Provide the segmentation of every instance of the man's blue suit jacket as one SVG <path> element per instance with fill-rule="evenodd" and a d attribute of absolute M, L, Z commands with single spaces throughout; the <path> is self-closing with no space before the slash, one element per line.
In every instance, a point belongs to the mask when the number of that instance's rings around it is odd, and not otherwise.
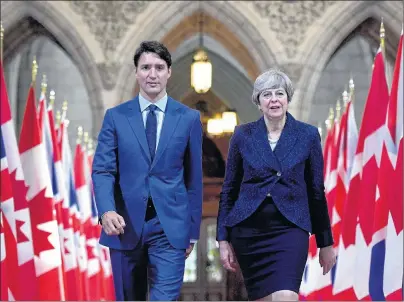
<path fill-rule="evenodd" d="M 229 229 L 242 221 L 254 213 L 269 192 L 279 211 L 290 221 L 308 232 L 315 234 L 318 247 L 333 245 L 333 241 L 323 181 L 323 159 L 320 138 L 317 128 L 308 124 L 295 120 L 291 114 L 287 113 L 286 123 L 275 149 L 272 151 L 268 141 L 267 130 L 263 116 L 257 121 L 237 126 L 230 143 L 225 178 L 220 199 L 218 219 L 217 240 L 229 240 Z"/>
<path fill-rule="evenodd" d="M 168 97 L 166 110 L 156 154 L 153 163 L 151 159 L 138 98 L 130 100 L 106 111 L 93 161 L 92 176 L 95 197 L 99 218 L 107 211 L 115 211 L 124 218 L 126 225 L 123 234 L 116 236 L 109 236 L 102 230 L 100 241 L 101 244 L 114 249 L 127 250 L 135 248 L 140 239 L 144 222 L 149 193 L 150 192 L 159 220 L 172 247 L 184 249 L 189 247 L 191 239 L 199 239 L 202 208 L 202 130 L 199 111 L 190 108 Z"/>

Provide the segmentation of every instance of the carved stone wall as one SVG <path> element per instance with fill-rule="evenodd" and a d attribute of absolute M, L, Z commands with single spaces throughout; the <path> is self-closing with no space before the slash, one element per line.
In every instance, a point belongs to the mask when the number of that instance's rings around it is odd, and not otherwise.
<path fill-rule="evenodd" d="M 121 41 L 130 27 L 139 15 L 143 13 L 145 8 L 149 5 L 150 1 L 70 1 L 69 5 L 74 12 L 80 15 L 83 20 L 87 25 L 99 44 L 100 49 L 104 57 L 104 62 L 98 63 L 97 66 L 101 76 L 103 83 L 105 89 L 110 90 L 114 88 L 120 68 L 119 58 L 116 58 L 116 51 Z"/>
<path fill-rule="evenodd" d="M 336 1 L 253 1 L 254 8 L 261 16 L 267 20 L 268 27 L 275 35 L 277 39 L 282 45 L 288 58 L 293 58 L 297 53 L 301 44 L 305 37 L 309 28 L 315 21 L 323 16 L 327 9 L 334 5 Z"/>

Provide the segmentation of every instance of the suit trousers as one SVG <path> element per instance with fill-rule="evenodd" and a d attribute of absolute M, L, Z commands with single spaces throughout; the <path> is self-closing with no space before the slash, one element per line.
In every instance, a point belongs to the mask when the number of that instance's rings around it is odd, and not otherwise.
<path fill-rule="evenodd" d="M 146 301 L 149 288 L 149 301 L 174 301 L 179 298 L 182 285 L 185 265 L 185 249 L 175 249 L 169 242 L 165 234 L 157 215 L 146 215 L 146 220 L 143 227 L 142 236 L 137 247 L 132 250 L 122 250 L 110 249 L 111 261 L 116 297 L 116 301 Z"/>

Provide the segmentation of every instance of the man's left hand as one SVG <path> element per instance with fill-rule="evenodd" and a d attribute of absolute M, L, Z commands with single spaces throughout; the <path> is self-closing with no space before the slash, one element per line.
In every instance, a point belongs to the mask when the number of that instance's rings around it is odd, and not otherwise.
<path fill-rule="evenodd" d="M 191 245 L 186 249 L 186 257 L 187 259 L 193 250 L 194 244 L 194 243 L 189 244 Z"/>

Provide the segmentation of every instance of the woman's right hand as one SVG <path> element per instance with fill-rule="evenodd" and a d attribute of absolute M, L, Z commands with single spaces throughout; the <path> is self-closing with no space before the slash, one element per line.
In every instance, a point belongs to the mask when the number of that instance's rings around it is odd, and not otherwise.
<path fill-rule="evenodd" d="M 219 241 L 219 245 L 220 257 L 223 267 L 227 270 L 232 272 L 236 272 L 236 260 L 235 255 L 233 249 L 229 243 L 228 241 Z"/>

